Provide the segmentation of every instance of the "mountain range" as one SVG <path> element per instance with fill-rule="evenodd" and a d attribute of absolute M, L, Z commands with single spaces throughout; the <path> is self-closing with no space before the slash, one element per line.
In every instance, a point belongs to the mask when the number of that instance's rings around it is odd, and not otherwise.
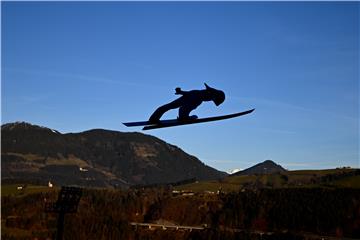
<path fill-rule="evenodd" d="M 228 175 L 206 165 L 197 158 L 186 153 L 176 146 L 167 143 L 155 137 L 139 133 L 122 132 L 100 129 L 95 129 L 78 133 L 69 133 L 63 134 L 56 130 L 23 122 L 5 124 L 1 126 L 1 137 L 2 147 L 1 154 L 2 160 L 1 177 L 3 182 L 34 182 L 43 184 L 49 181 L 58 185 L 73 185 L 101 187 L 113 186 L 117 187 L 161 183 L 170 183 L 182 181 L 189 179 L 205 180 L 218 179 Z"/>

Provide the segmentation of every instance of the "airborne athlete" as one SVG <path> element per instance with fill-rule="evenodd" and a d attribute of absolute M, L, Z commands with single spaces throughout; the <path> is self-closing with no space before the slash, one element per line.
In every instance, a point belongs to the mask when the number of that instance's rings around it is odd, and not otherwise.
<path fill-rule="evenodd" d="M 158 108 L 149 118 L 149 122 L 155 124 L 159 122 L 162 115 L 169 110 L 179 108 L 178 120 L 180 121 L 193 119 L 197 119 L 197 115 L 189 116 L 190 112 L 198 107 L 202 102 L 209 101 L 213 101 L 217 107 L 224 102 L 225 98 L 224 92 L 210 87 L 205 83 L 206 89 L 202 90 L 183 91 L 179 87 L 175 89 L 175 95 L 183 95 L 175 100 Z"/>
<path fill-rule="evenodd" d="M 184 91 L 179 87 L 175 89 L 175 95 L 182 95 L 177 99 L 156 109 L 154 113 L 150 117 L 148 121 L 133 122 L 129 122 L 123 123 L 126 127 L 144 126 L 143 130 L 147 130 L 161 128 L 200 123 L 215 121 L 233 118 L 252 113 L 255 109 L 245 111 L 231 114 L 212 117 L 199 118 L 195 115 L 190 116 L 191 111 L 195 109 L 204 102 L 209 101 L 213 101 L 217 107 L 225 101 L 225 95 L 223 91 L 215 89 L 210 87 L 205 83 L 206 88 L 202 90 L 198 90 Z M 172 109 L 179 109 L 178 119 L 160 120 L 160 119 L 164 113 Z"/>

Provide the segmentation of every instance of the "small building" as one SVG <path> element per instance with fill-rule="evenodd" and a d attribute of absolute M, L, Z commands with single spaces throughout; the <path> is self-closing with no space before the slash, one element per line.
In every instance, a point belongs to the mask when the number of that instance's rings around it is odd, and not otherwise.
<path fill-rule="evenodd" d="M 182 190 L 181 193 L 182 196 L 190 196 L 194 195 L 194 192 L 189 190 Z"/>

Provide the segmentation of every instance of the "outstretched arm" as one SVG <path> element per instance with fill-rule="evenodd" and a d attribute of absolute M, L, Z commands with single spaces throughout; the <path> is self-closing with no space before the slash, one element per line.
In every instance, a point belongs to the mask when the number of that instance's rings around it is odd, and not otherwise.
<path fill-rule="evenodd" d="M 181 90 L 180 86 L 179 88 L 178 86 L 175 90 L 175 94 L 178 95 L 184 95 L 184 94 L 188 92 L 186 91 Z"/>

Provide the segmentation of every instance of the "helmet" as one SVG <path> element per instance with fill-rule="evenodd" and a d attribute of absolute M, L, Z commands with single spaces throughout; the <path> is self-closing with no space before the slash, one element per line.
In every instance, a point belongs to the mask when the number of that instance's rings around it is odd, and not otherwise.
<path fill-rule="evenodd" d="M 225 95 L 223 91 L 215 89 L 210 87 L 205 83 L 204 82 L 206 89 L 207 91 L 208 89 L 210 96 L 211 94 L 211 100 L 216 104 L 214 105 L 218 106 L 222 103 L 223 103 L 225 99 Z"/>

